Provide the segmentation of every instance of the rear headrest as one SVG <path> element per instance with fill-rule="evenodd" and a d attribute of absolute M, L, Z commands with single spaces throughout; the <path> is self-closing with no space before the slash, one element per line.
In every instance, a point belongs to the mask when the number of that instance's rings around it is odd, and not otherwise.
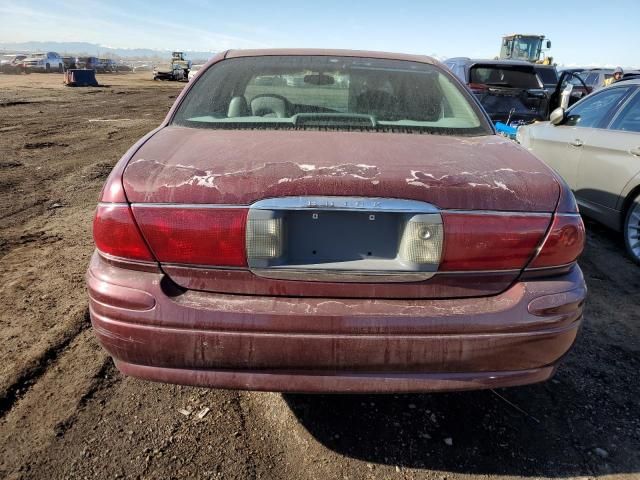
<path fill-rule="evenodd" d="M 241 96 L 237 96 L 232 98 L 229 104 L 227 117 L 231 118 L 236 117 L 248 116 L 249 112 L 248 106 L 245 97 Z"/>
<path fill-rule="evenodd" d="M 269 95 L 264 96 L 256 96 L 251 102 L 251 110 L 253 116 L 274 116 L 278 118 L 283 118 L 287 117 L 286 106 L 284 99 L 279 98 Z"/>

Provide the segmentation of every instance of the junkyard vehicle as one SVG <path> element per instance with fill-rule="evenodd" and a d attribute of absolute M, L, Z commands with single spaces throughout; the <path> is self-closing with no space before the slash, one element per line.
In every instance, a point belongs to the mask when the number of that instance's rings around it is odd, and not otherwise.
<path fill-rule="evenodd" d="M 67 56 L 63 56 L 62 58 L 61 56 L 64 66 L 65 70 L 77 68 L 76 63 L 76 57 Z"/>
<path fill-rule="evenodd" d="M 188 80 L 191 81 L 196 74 L 203 66 L 204 65 L 192 65 L 192 66 L 189 71 L 188 76 Z"/>
<path fill-rule="evenodd" d="M 623 81 L 640 78 L 640 71 L 636 70 L 632 70 L 624 73 L 622 79 L 618 81 Z"/>
<path fill-rule="evenodd" d="M 188 74 L 191 67 L 191 61 L 187 60 L 182 52 L 173 52 L 171 62 L 167 65 L 163 66 L 161 65 L 154 68 L 153 75 L 154 80 L 162 80 L 181 81 L 188 80 Z"/>
<path fill-rule="evenodd" d="M 95 251 L 87 273 L 91 317 L 95 333 L 123 373 L 157 381 L 228 388 L 312 392 L 367 392 L 460 390 L 524 384 L 548 379 L 573 343 L 581 323 L 586 288 L 576 260 L 583 248 L 584 230 L 573 196 L 557 174 L 514 142 L 496 136 L 491 123 L 471 93 L 444 66 L 425 56 L 334 50 L 251 50 L 223 52 L 210 61 L 183 91 L 161 126 L 137 142 L 117 164 L 105 184 L 94 220 Z M 256 79 L 264 76 L 303 77 L 303 86 L 261 85 Z"/>
<path fill-rule="evenodd" d="M 116 61 L 112 59 L 100 59 L 101 64 L 104 72 L 114 73 L 118 71 L 118 67 Z"/>
<path fill-rule="evenodd" d="M 24 54 L 8 54 L 0 56 L 0 72 L 5 73 L 20 73 L 25 70 L 22 64 L 23 60 L 28 56 Z"/>
<path fill-rule="evenodd" d="M 588 69 L 580 73 L 579 76 L 592 90 L 596 90 L 602 88 L 604 85 L 606 80 L 613 77 L 613 69 Z"/>
<path fill-rule="evenodd" d="M 34 53 L 30 55 L 21 62 L 23 66 L 30 71 L 35 72 L 64 72 L 64 64 L 60 55 L 54 52 L 48 52 L 46 53 Z"/>
<path fill-rule="evenodd" d="M 540 123 L 521 128 L 518 134 L 520 143 L 538 156 L 562 175 L 574 192 L 582 212 L 624 235 L 627 250 L 632 259 L 640 263 L 640 80 L 636 79 L 618 83 L 593 93 L 566 111 L 561 109 L 553 111 L 550 122 Z"/>
<path fill-rule="evenodd" d="M 92 69 L 96 71 L 96 73 L 104 73 L 104 67 L 102 62 L 99 58 L 95 57 L 78 57 L 76 60 L 76 68 L 83 69 Z"/>
<path fill-rule="evenodd" d="M 548 110 L 548 95 L 536 71 L 535 66 L 527 62 L 498 60 L 480 60 L 463 57 L 447 59 L 444 63 L 470 88 L 494 122 L 499 122 L 511 126 L 517 126 L 539 120 L 547 120 Z"/>
<path fill-rule="evenodd" d="M 572 105 L 589 94 L 593 91 L 593 87 L 586 84 L 582 76 L 580 75 L 583 70 L 579 69 L 566 69 L 561 72 L 556 87 L 552 90 L 549 96 L 549 113 L 560 106 L 561 106 L 561 97 L 567 86 L 570 86 L 569 98 L 565 108 Z"/>
<path fill-rule="evenodd" d="M 185 74 L 184 68 L 176 65 L 170 64 L 168 65 L 160 65 L 154 68 L 153 73 L 153 79 L 156 80 L 181 81 L 188 79 L 188 73 Z"/>
<path fill-rule="evenodd" d="M 551 65 L 553 62 L 553 57 L 546 55 L 543 48 L 551 49 L 551 41 L 543 35 L 511 34 L 502 37 L 502 42 L 499 59 L 504 60 L 517 60 L 540 64 Z"/>

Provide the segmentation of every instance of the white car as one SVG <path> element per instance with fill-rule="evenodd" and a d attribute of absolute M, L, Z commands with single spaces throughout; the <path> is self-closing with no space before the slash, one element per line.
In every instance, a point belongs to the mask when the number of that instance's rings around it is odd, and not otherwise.
<path fill-rule="evenodd" d="M 188 76 L 188 81 L 191 81 L 192 79 L 196 74 L 203 66 L 202 64 L 197 64 L 199 65 L 192 65 L 189 71 Z"/>
<path fill-rule="evenodd" d="M 640 79 L 618 82 L 589 95 L 566 110 L 559 108 L 552 112 L 550 122 L 542 122 L 520 127 L 517 136 L 518 141 L 559 173 L 572 189 L 583 213 L 616 230 L 623 232 L 627 250 L 632 259 L 640 264 Z"/>
<path fill-rule="evenodd" d="M 23 54 L 6 54 L 1 56 L 0 57 L 0 72 L 5 73 L 19 73 L 20 69 L 21 62 L 28 56 Z"/>
<path fill-rule="evenodd" d="M 24 59 L 23 64 L 29 71 L 51 72 L 64 72 L 64 63 L 62 58 L 57 52 L 47 52 L 45 53 L 35 53 L 31 54 L 26 58 Z"/>

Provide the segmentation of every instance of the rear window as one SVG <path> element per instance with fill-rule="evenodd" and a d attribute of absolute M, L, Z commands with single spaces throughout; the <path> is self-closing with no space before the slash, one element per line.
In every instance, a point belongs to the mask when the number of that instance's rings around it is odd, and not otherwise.
<path fill-rule="evenodd" d="M 538 89 L 540 86 L 537 75 L 532 67 L 522 66 L 523 67 L 515 66 L 499 66 L 481 65 L 470 68 L 470 83 L 498 86 L 527 89 Z"/>
<path fill-rule="evenodd" d="M 538 75 L 544 84 L 557 84 L 558 80 L 558 76 L 556 70 L 552 68 L 538 68 L 536 70 Z"/>
<path fill-rule="evenodd" d="M 266 56 L 228 59 L 216 64 L 203 73 L 187 95 L 175 114 L 173 124 L 204 128 L 289 128 L 304 129 L 367 130 L 397 132 L 412 131 L 456 135 L 482 135 L 492 133 L 482 115 L 468 95 L 437 66 L 415 62 L 351 57 L 311 56 Z"/>

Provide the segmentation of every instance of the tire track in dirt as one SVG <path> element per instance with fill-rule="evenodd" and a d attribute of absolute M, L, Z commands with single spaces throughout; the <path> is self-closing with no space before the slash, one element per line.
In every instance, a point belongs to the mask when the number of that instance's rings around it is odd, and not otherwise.
<path fill-rule="evenodd" d="M 89 325 L 84 287 L 84 271 L 92 250 L 91 233 L 91 218 L 102 183 L 110 168 L 137 137 L 154 127 L 166 112 L 170 102 L 147 102 L 142 110 L 155 113 L 147 116 L 141 114 L 135 124 L 118 129 L 124 133 L 121 139 L 104 143 L 114 125 L 89 123 L 87 119 L 96 116 L 95 104 L 82 100 L 81 92 L 59 86 L 52 88 L 34 87 L 31 91 L 19 84 L 0 89 L 0 102 L 11 103 L 11 114 L 0 118 L 0 128 L 7 130 L 3 137 L 2 151 L 13 157 L 12 167 L 3 178 L 9 184 L 0 186 L 0 268 L 3 276 L 0 293 L 6 304 L 0 306 L 0 343 L 6 359 L 0 367 L 0 417 L 6 414 L 39 380 L 64 351 Z M 128 106 L 113 103 L 101 88 L 95 92 L 100 98 L 100 114 L 122 116 L 119 111 Z M 138 88 L 139 92 L 155 98 L 156 92 Z M 64 208 L 49 209 L 48 205 L 55 202 Z M 64 151 L 53 148 L 64 144 Z M 42 80 L 34 78 L 36 84 Z"/>
<path fill-rule="evenodd" d="M 241 392 L 236 392 L 232 402 L 233 407 L 239 419 L 240 432 L 239 433 L 244 444 L 244 449 L 246 452 L 250 452 L 250 440 L 248 437 L 247 421 L 242 403 L 243 397 Z M 248 471 L 246 478 L 250 480 L 255 480 L 257 476 L 256 466 L 254 460 L 253 455 L 249 453 L 246 457 L 246 466 Z"/>
<path fill-rule="evenodd" d="M 18 369 L 3 378 L 0 384 L 0 419 L 4 416 L 22 396 L 26 395 L 36 382 L 59 357 L 70 344 L 84 331 L 88 329 L 89 324 L 88 308 L 82 312 L 72 317 L 67 321 L 61 324 L 56 335 L 50 335 L 45 341 L 41 342 L 25 355 L 28 360 Z"/>
<path fill-rule="evenodd" d="M 111 377 L 116 373 L 110 358 L 101 350 L 90 331 L 83 329 L 80 334 L 73 337 L 51 362 L 46 364 L 47 368 L 41 371 L 37 382 L 16 398 L 13 406 L 0 421 L 0 428 L 5 434 L 0 437 L 0 478 L 11 478 L 21 472 L 28 473 L 28 464 L 36 458 L 39 451 L 44 449 L 59 436 L 64 434 L 83 407 L 98 390 L 112 385 L 104 376 Z"/>

